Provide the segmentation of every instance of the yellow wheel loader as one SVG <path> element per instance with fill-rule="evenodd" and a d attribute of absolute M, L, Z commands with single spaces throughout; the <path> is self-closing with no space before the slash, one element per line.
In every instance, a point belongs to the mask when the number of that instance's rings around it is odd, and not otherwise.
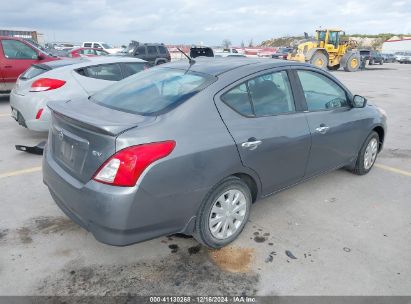
<path fill-rule="evenodd" d="M 361 60 L 359 52 L 355 49 L 357 46 L 355 41 L 350 41 L 342 38 L 345 34 L 344 32 L 338 29 L 321 29 L 316 31 L 316 35 L 314 40 L 307 40 L 301 43 L 287 56 L 287 60 L 297 61 L 310 63 L 322 69 L 328 68 L 330 70 L 337 70 L 341 67 L 343 67 L 345 71 L 351 72 L 359 70 Z"/>

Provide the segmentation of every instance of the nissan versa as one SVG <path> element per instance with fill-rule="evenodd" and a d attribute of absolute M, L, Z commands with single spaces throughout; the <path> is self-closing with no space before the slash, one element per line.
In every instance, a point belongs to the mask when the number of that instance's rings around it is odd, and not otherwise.
<path fill-rule="evenodd" d="M 367 103 L 365 98 L 351 93 L 347 88 L 329 73 L 306 64 L 272 60 L 236 59 L 218 59 L 210 58 L 164 64 L 129 77 L 87 98 L 53 102 L 49 104 L 52 121 L 43 160 L 44 181 L 56 202 L 69 217 L 92 233 L 98 241 L 114 245 L 126 245 L 177 232 L 192 235 L 200 242 L 211 248 L 219 248 L 233 241 L 241 232 L 248 220 L 252 202 L 319 174 L 344 167 L 359 175 L 368 174 L 382 148 L 386 132 L 386 116 L 384 111 Z"/>

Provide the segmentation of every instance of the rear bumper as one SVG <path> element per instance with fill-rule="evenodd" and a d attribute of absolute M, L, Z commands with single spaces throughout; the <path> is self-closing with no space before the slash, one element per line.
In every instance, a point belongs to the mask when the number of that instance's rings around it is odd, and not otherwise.
<path fill-rule="evenodd" d="M 43 159 L 43 179 L 56 203 L 67 216 L 84 228 L 92 233 L 97 240 L 110 245 L 123 246 L 165 235 L 180 232 L 187 232 L 194 214 L 184 214 L 179 211 L 179 198 L 161 197 L 150 194 L 138 187 L 116 187 L 99 183 L 92 180 L 87 183 L 83 184 L 72 177 L 57 164 L 49 154 L 46 147 Z"/>
<path fill-rule="evenodd" d="M 36 96 L 28 95 L 21 95 L 17 94 L 13 89 L 10 94 L 10 104 L 11 108 L 17 110 L 21 116 L 21 121 L 24 121 L 24 124 L 20 123 L 22 125 L 33 131 L 39 131 L 43 132 L 48 131 L 50 122 L 50 112 L 47 106 L 47 101 L 40 95 Z M 36 119 L 36 115 L 40 109 L 44 109 L 39 119 Z"/>

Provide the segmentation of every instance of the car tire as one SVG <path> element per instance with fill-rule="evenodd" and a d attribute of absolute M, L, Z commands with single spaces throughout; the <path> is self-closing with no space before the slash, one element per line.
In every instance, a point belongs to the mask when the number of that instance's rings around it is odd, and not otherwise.
<path fill-rule="evenodd" d="M 379 150 L 379 135 L 374 131 L 369 134 L 369 135 L 365 141 L 358 154 L 357 160 L 355 166 L 352 171 L 355 175 L 364 175 L 368 173 L 372 168 L 376 160 Z"/>
<path fill-rule="evenodd" d="M 197 214 L 196 226 L 194 236 L 199 242 L 208 247 L 215 249 L 223 247 L 235 240 L 243 229 L 249 217 L 252 200 L 251 192 L 249 187 L 244 181 L 236 177 L 232 176 L 227 178 L 212 188 L 206 196 Z M 231 204 L 225 205 L 230 200 Z M 230 210 L 234 212 L 229 215 Z"/>

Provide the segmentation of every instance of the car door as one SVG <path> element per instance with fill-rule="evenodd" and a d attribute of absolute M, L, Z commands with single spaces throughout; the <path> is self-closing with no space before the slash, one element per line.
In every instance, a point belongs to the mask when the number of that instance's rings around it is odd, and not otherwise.
<path fill-rule="evenodd" d="M 362 128 L 362 120 L 361 113 L 352 109 L 350 101 L 350 95 L 337 80 L 334 79 L 325 72 L 321 72 L 317 70 L 299 68 L 294 71 L 298 85 L 302 91 L 305 101 L 306 110 L 305 115 L 307 119 L 311 134 L 312 141 L 309 161 L 307 167 L 306 178 L 350 163 L 356 158 L 363 133 Z"/>
<path fill-rule="evenodd" d="M 262 185 L 262 194 L 267 195 L 297 182 L 303 178 L 308 158 L 310 146 L 310 134 L 305 116 L 301 109 L 300 104 L 295 102 L 287 72 L 283 70 L 273 70 L 253 75 L 231 85 L 226 89 L 215 96 L 215 102 L 222 118 L 234 140 L 237 146 L 243 165 L 254 170 L 260 178 Z"/>
<path fill-rule="evenodd" d="M 156 46 L 147 46 L 147 62 L 148 60 L 151 64 L 155 64 L 155 61 L 158 56 L 157 55 L 157 50 Z"/>
<path fill-rule="evenodd" d="M 109 64 L 104 64 L 86 67 L 82 68 L 72 71 L 72 74 L 82 88 L 90 95 L 106 87 L 111 84 L 124 78 L 121 69 L 120 64 L 116 63 Z"/>
<path fill-rule="evenodd" d="M 0 70 L 2 71 L 3 79 L 5 84 L 9 89 L 13 86 L 20 74 L 21 74 L 28 68 L 33 64 L 39 62 L 38 55 L 37 51 L 32 48 L 24 42 L 16 40 L 3 38 L 1 41 L 1 46 L 4 57 L 1 63 Z"/>

